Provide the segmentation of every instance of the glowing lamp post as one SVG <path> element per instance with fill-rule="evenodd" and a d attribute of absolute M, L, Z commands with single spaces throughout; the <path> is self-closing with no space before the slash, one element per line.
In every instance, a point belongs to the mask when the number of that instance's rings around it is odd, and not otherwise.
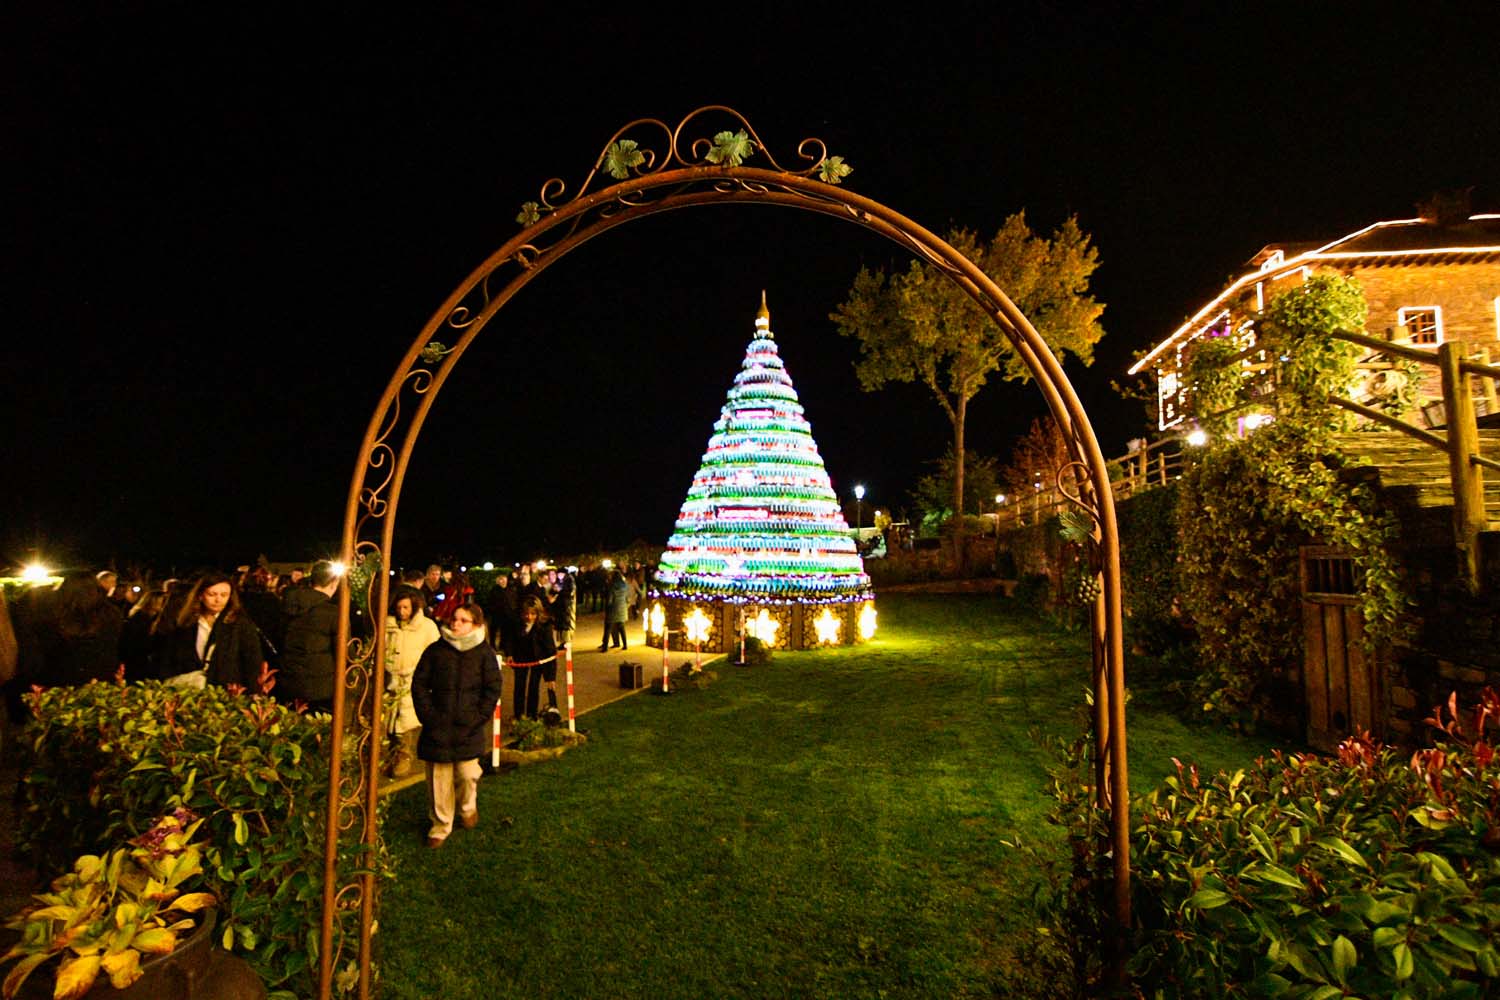
<path fill-rule="evenodd" d="M 711 621 L 701 608 L 694 606 L 690 614 L 685 617 L 683 622 L 686 640 L 695 643 L 695 654 L 694 673 L 701 672 L 701 644 L 708 639 L 711 627 Z"/>
<path fill-rule="evenodd" d="M 862 502 L 865 495 L 865 487 L 861 484 L 857 484 L 854 488 L 854 493 L 857 505 L 856 526 L 857 530 L 862 528 Z"/>
<path fill-rule="evenodd" d="M 660 635 L 663 649 L 662 668 L 662 682 L 661 693 L 665 695 L 670 693 L 669 686 L 669 667 L 668 656 L 670 631 L 666 628 L 665 612 L 660 602 L 656 602 L 647 614 L 647 630 L 652 634 Z"/>
<path fill-rule="evenodd" d="M 26 565 L 21 574 L 21 578 L 26 584 L 35 585 L 49 581 L 52 577 L 51 571 L 46 567 L 38 563 Z"/>
<path fill-rule="evenodd" d="M 1006 499 L 1005 494 L 1001 493 L 996 495 L 995 500 L 997 506 L 996 517 L 996 538 L 998 543 L 1000 535 L 1000 526 L 1002 509 Z"/>

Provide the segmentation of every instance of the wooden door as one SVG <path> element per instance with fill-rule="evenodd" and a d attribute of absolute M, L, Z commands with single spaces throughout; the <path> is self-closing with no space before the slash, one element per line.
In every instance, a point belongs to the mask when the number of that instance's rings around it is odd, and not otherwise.
<path fill-rule="evenodd" d="M 1304 639 L 1303 680 L 1307 712 L 1306 741 L 1315 748 L 1332 751 L 1345 737 L 1365 730 L 1378 735 L 1384 729 L 1376 658 L 1367 655 L 1363 649 L 1364 625 L 1356 585 L 1352 556 L 1348 551 L 1328 546 L 1302 546 L 1301 551 L 1301 592 Z"/>

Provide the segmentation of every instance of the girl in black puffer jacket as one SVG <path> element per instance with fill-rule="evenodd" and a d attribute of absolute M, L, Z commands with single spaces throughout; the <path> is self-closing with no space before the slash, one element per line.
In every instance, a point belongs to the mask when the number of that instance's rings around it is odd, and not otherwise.
<path fill-rule="evenodd" d="M 496 656 L 486 640 L 485 617 L 478 604 L 466 603 L 453 610 L 449 624 L 440 629 L 442 639 L 427 646 L 413 674 L 411 692 L 415 710 L 422 727 L 416 756 L 426 762 L 430 822 L 427 846 L 439 848 L 451 832 L 456 808 L 461 825 L 470 829 L 477 824 L 477 784 L 481 773 L 478 757 L 489 748 L 492 714 L 501 693 L 501 677 Z"/>

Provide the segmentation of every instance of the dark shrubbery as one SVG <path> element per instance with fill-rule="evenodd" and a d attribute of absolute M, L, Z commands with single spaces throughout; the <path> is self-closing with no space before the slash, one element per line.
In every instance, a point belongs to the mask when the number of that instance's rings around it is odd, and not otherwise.
<path fill-rule="evenodd" d="M 1458 719 L 1451 698 L 1446 721 L 1440 708 L 1428 722 L 1439 732 L 1438 745 L 1409 757 L 1360 737 L 1344 742 L 1335 758 L 1277 753 L 1231 775 L 1205 776 L 1189 765 L 1131 806 L 1134 921 L 1129 968 L 1136 997 L 1174 998 L 1222 996 L 1321 998 L 1329 997 L 1476 998 L 1495 995 L 1500 986 L 1500 767 L 1492 741 L 1500 730 L 1500 694 L 1486 689 L 1478 706 Z M 1049 920 L 1055 933 L 1091 934 L 1102 925 L 1109 864 L 1099 851 L 1099 818 L 1089 803 L 1087 756 L 1076 749 L 1057 778 L 1057 821 L 1067 826 L 1074 849 L 1072 872 L 1055 879 Z M 1101 941 L 1073 950 L 1074 969 L 1081 984 L 1097 983 Z"/>
<path fill-rule="evenodd" d="M 190 690 L 152 682 L 133 684 L 94 682 L 80 687 L 43 689 L 30 697 L 34 718 L 28 728 L 19 842 L 42 871 L 60 871 L 81 853 L 102 853 L 144 832 L 160 816 L 182 805 L 203 817 L 205 887 L 221 900 L 219 943 L 249 960 L 270 988 L 312 994 L 321 894 L 328 768 L 328 717 L 302 715 L 269 699 L 216 688 Z M 335 939 L 355 940 L 358 909 L 340 909 Z M 383 855 L 376 866 L 386 875 Z"/>

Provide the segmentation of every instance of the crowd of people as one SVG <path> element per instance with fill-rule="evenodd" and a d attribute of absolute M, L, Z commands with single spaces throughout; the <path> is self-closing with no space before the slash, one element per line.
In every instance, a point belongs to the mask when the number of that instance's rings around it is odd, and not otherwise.
<path fill-rule="evenodd" d="M 25 716 L 21 694 L 34 686 L 80 685 L 96 679 L 157 680 L 184 687 L 233 686 L 317 711 L 331 712 L 336 674 L 340 572 L 335 563 L 319 560 L 308 570 L 274 576 L 267 568 L 242 567 L 232 575 L 209 569 L 190 579 L 169 579 L 159 584 L 123 582 L 114 571 L 69 573 L 57 587 L 21 590 L 9 604 L 0 591 L 0 671 L 11 721 Z M 501 661 L 513 668 L 513 716 L 559 724 L 556 687 L 558 651 L 573 643 L 579 612 L 605 612 L 599 649 L 625 648 L 625 622 L 642 610 L 648 571 L 643 566 L 535 569 L 525 565 L 497 574 L 482 606 L 465 572 L 434 565 L 405 573 L 392 589 L 386 617 L 387 773 L 403 778 L 424 762 L 429 795 L 428 846 L 440 847 L 455 823 L 474 826 L 481 758 L 489 747 L 494 707 L 501 695 Z M 368 635 L 375 625 L 356 611 L 351 633 Z"/>

